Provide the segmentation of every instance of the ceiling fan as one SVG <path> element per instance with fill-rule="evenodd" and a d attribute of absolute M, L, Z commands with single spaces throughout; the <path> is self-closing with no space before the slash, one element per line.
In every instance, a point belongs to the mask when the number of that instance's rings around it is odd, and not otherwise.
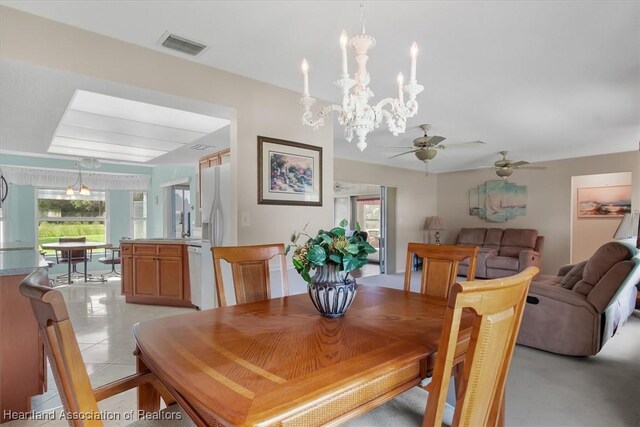
<path fill-rule="evenodd" d="M 514 161 L 507 159 L 508 151 L 502 151 L 498 153 L 502 156 L 502 159 L 495 162 L 493 166 L 495 169 L 496 173 L 499 177 L 506 178 L 512 175 L 513 171 L 517 169 L 522 169 L 543 170 L 547 167 L 537 166 L 525 166 L 531 164 L 526 161 Z"/>
<path fill-rule="evenodd" d="M 413 139 L 413 147 L 389 147 L 392 148 L 410 148 L 411 150 L 391 156 L 389 159 L 412 153 L 421 161 L 426 162 L 433 159 L 437 154 L 438 150 L 461 148 L 466 148 L 477 147 L 485 143 L 481 141 L 476 141 L 456 144 L 444 145 L 440 143 L 446 139 L 446 137 L 439 136 L 428 136 L 427 133 L 432 126 L 428 124 L 423 124 L 419 126 L 424 131 L 424 136 Z"/>

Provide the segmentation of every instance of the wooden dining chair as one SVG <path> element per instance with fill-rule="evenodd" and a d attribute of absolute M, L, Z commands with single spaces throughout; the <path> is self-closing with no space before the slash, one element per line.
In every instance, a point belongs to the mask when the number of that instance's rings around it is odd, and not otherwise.
<path fill-rule="evenodd" d="M 152 372 L 134 374 L 94 389 L 91 385 L 74 332 L 62 294 L 58 291 L 48 287 L 48 276 L 46 268 L 38 268 L 22 281 L 19 288 L 22 295 L 29 298 L 52 371 L 66 413 L 75 414 L 68 419 L 71 426 L 103 426 L 102 421 L 90 415 L 100 415 L 97 402 L 134 388 L 146 386 L 145 392 L 149 392 L 149 386 L 153 386 L 152 393 L 156 390 L 170 406 L 163 411 L 182 412 L 179 416 L 175 413 L 165 417 L 174 420 L 170 425 L 175 426 L 194 426 L 189 417 L 180 408 L 170 394 Z M 130 425 L 138 426 L 157 425 L 151 420 L 143 419 Z M 152 413 L 159 408 L 146 408 Z"/>
<path fill-rule="evenodd" d="M 408 246 L 404 282 L 404 291 L 410 291 L 412 267 L 415 256 L 422 260 L 422 272 L 420 280 L 420 293 L 443 298 L 448 298 L 450 289 L 456 281 L 459 261 L 470 258 L 467 276 L 468 281 L 475 280 L 476 260 L 478 248 L 474 246 L 451 246 L 409 242 Z"/>
<path fill-rule="evenodd" d="M 236 304 L 241 304 L 271 299 L 271 287 L 269 261 L 275 257 L 279 257 L 280 263 L 282 295 L 287 297 L 289 293 L 285 249 L 284 243 L 258 245 L 225 247 L 211 247 L 213 256 L 217 296 L 220 307 L 228 305 L 225 295 L 221 260 L 228 262 L 231 266 Z"/>
<path fill-rule="evenodd" d="M 445 409 L 445 401 L 454 359 L 463 310 L 471 310 L 475 315 L 465 360 L 461 386 L 456 389 L 456 403 L 451 426 L 504 426 L 504 396 L 507 377 L 522 317 L 529 285 L 538 271 L 538 267 L 530 267 L 517 275 L 498 279 L 456 283 L 451 290 L 439 345 L 431 388 L 429 393 L 420 388 L 414 387 L 396 398 L 352 421 L 348 427 L 366 426 L 415 425 L 421 423 L 423 427 L 441 426 Z"/>

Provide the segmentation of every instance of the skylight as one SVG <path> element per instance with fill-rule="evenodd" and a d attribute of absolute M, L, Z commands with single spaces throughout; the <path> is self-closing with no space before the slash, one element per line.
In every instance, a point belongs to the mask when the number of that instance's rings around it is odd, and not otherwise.
<path fill-rule="evenodd" d="M 81 90 L 77 90 L 57 128 L 48 151 L 52 153 L 90 157 L 133 162 L 146 162 L 192 143 L 203 136 L 214 132 L 228 125 L 229 120 L 183 110 L 115 97 Z"/>

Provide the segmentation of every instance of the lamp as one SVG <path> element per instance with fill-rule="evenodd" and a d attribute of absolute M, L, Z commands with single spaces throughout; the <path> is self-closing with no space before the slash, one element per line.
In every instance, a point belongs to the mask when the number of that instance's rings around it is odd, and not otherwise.
<path fill-rule="evenodd" d="M 614 239 L 622 240 L 637 237 L 639 232 L 640 211 L 636 211 L 633 213 L 628 213 L 624 215 L 620 223 L 613 236 Z"/>
<path fill-rule="evenodd" d="M 401 72 L 398 76 L 397 81 L 398 90 L 396 98 L 384 98 L 376 104 L 370 105 L 369 100 L 373 97 L 373 93 L 369 87 L 370 76 L 366 68 L 368 57 L 367 52 L 376 45 L 376 40 L 365 32 L 364 15 L 362 15 L 361 33 L 349 39 L 345 31 L 342 31 L 340 38 L 341 60 L 342 67 L 339 79 L 334 83 L 340 90 L 342 94 L 342 105 L 331 105 L 323 107 L 315 120 L 311 108 L 317 100 L 309 95 L 309 64 L 306 58 L 302 60 L 301 69 L 303 76 L 303 95 L 298 102 L 303 108 L 302 121 L 304 125 L 317 129 L 324 124 L 326 117 L 332 112 L 338 112 L 338 122 L 345 127 L 345 138 L 347 142 L 351 142 L 355 133 L 358 139 L 357 147 L 362 151 L 367 147 L 366 136 L 380 125 L 384 119 L 394 136 L 405 132 L 407 118 L 414 117 L 417 113 L 419 107 L 415 97 L 423 91 L 424 87 L 418 84 L 416 76 L 416 64 L 418 53 L 418 45 L 414 42 L 410 49 L 410 72 L 407 85 Z M 347 50 L 348 46 L 353 51 L 357 65 L 357 69 L 352 79 L 348 71 L 348 63 Z M 409 96 L 406 103 L 404 97 L 405 93 Z"/>
<path fill-rule="evenodd" d="M 446 225 L 444 221 L 441 217 L 437 216 L 429 217 L 425 218 L 424 230 L 435 231 L 435 244 L 439 245 L 441 244 L 440 239 L 440 230 L 446 230 Z"/>
<path fill-rule="evenodd" d="M 77 187 L 80 195 L 87 196 L 91 194 L 88 185 L 83 184 L 81 168 L 79 166 L 78 171 L 78 176 L 75 182 L 71 185 L 66 188 L 66 195 L 73 196 L 75 193 L 74 187 L 78 186 Z"/>

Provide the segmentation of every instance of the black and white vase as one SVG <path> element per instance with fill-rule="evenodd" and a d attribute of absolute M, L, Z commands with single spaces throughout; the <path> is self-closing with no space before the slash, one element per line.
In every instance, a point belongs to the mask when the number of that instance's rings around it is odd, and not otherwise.
<path fill-rule="evenodd" d="M 356 293 L 357 285 L 354 279 L 348 277 L 348 273 L 344 271 L 339 271 L 339 265 L 328 264 L 317 268 L 308 287 L 308 293 L 315 307 L 324 317 L 335 318 L 343 316 L 352 303 Z"/>

